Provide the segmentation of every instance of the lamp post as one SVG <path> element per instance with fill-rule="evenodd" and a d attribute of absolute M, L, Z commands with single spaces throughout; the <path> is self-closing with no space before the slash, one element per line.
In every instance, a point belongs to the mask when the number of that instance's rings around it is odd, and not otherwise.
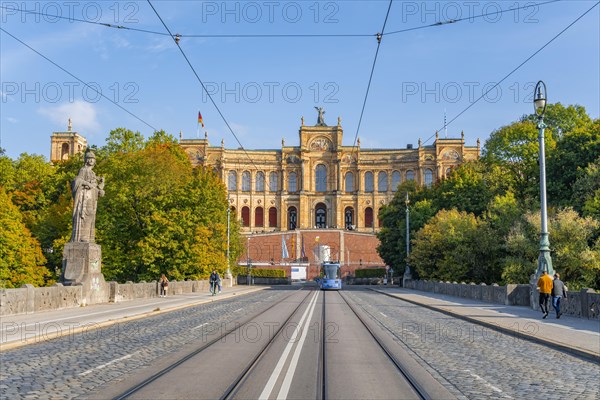
<path fill-rule="evenodd" d="M 408 193 L 407 191 L 405 200 L 406 208 L 406 268 L 403 277 L 403 287 L 405 287 L 406 280 L 412 280 L 412 275 L 410 269 L 408 258 L 410 254 L 410 224 L 409 220 L 410 216 L 409 211 L 409 204 L 410 202 Z"/>
<path fill-rule="evenodd" d="M 231 210 L 230 203 L 230 194 L 228 190 L 227 203 L 227 248 L 226 253 L 227 263 L 227 267 L 226 276 L 229 281 L 230 287 L 232 287 L 232 282 L 233 280 L 230 268 L 230 214 Z"/>
<path fill-rule="evenodd" d="M 554 272 L 551 259 L 549 237 L 547 225 L 547 212 L 546 189 L 545 154 L 545 150 L 544 131 L 546 127 L 543 120 L 547 104 L 546 87 L 545 83 L 540 80 L 536 85 L 534 92 L 534 109 L 538 119 L 537 126 L 539 133 L 539 155 L 540 177 L 541 224 L 541 230 L 540 245 L 537 270 L 535 276 L 536 281 L 545 271 L 552 276 Z"/>

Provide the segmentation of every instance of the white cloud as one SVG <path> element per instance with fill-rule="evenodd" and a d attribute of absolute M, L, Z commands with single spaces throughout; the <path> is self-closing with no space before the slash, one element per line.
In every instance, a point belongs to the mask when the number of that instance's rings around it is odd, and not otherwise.
<path fill-rule="evenodd" d="M 75 100 L 77 101 L 64 103 L 55 107 L 43 107 L 38 109 L 39 113 L 46 116 L 55 123 L 65 127 L 69 118 L 72 118 L 73 129 L 86 135 L 100 131 L 100 125 L 97 119 L 97 111 L 93 104 L 80 100 Z"/>
<path fill-rule="evenodd" d="M 18 123 L 18 120 L 15 118 L 11 117 L 7 117 L 6 120 L 11 123 L 14 124 Z"/>

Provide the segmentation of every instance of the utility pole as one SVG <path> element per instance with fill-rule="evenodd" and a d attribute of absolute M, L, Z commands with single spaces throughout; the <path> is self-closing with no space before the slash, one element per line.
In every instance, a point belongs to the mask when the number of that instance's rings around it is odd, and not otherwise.
<path fill-rule="evenodd" d="M 230 287 L 232 287 L 233 279 L 230 268 L 230 215 L 231 211 L 230 202 L 230 194 L 228 190 L 227 203 L 227 248 L 226 252 L 227 264 L 226 278 L 229 279 L 229 283 Z"/>

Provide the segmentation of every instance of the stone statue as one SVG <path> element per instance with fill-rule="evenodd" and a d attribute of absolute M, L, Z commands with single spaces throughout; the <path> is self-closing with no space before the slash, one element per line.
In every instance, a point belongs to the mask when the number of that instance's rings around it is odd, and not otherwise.
<path fill-rule="evenodd" d="M 85 152 L 85 162 L 78 175 L 72 183 L 72 193 L 74 201 L 73 212 L 73 221 L 71 242 L 95 242 L 95 222 L 98 197 L 104 196 L 104 177 L 97 177 L 92 169 L 96 163 L 95 154 L 91 151 Z"/>
<path fill-rule="evenodd" d="M 324 115 L 325 111 L 324 111 L 323 107 L 315 107 L 315 108 L 318 112 L 318 118 L 316 126 L 327 126 L 324 121 Z"/>

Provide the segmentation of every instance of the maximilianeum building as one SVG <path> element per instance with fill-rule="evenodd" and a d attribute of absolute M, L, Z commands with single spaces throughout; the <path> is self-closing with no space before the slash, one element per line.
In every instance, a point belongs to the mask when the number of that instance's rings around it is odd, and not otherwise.
<path fill-rule="evenodd" d="M 244 233 L 258 232 L 291 231 L 299 229 L 337 229 L 374 234 L 380 226 L 377 217 L 380 208 L 391 201 L 399 185 L 406 180 L 415 180 L 422 185 L 431 185 L 448 175 L 450 170 L 465 161 L 477 159 L 479 155 L 479 144 L 475 147 L 465 146 L 464 135 L 457 139 L 445 139 L 437 137 L 431 146 L 422 146 L 420 141 L 415 149 L 411 144 L 404 149 L 369 149 L 361 148 L 359 139 L 356 147 L 342 145 L 343 133 L 340 118 L 336 126 L 327 126 L 321 117 L 315 126 L 304 125 L 304 118 L 299 130 L 299 144 L 288 145 L 282 141 L 280 149 L 252 150 L 226 149 L 222 141 L 220 146 L 211 146 L 207 137 L 203 139 L 180 139 L 180 144 L 194 165 L 202 165 L 213 168 L 225 182 L 229 192 L 231 210 L 240 222 Z"/>
<path fill-rule="evenodd" d="M 180 139 L 180 144 L 194 166 L 202 165 L 215 171 L 227 185 L 232 218 L 239 220 L 246 247 L 239 260 L 240 264 L 267 267 L 282 267 L 301 271 L 307 279 L 318 276 L 320 262 L 327 260 L 341 262 L 343 276 L 353 275 L 356 268 L 380 267 L 385 264 L 376 251 L 379 242 L 375 234 L 381 226 L 377 217 L 379 209 L 391 201 L 399 185 L 406 180 L 414 180 L 421 185 L 432 185 L 449 174 L 451 169 L 468 160 L 479 158 L 479 140 L 476 146 L 465 146 L 464 135 L 459 138 L 437 138 L 432 145 L 423 146 L 419 140 L 417 147 L 410 145 L 402 149 L 362 149 L 358 140 L 355 147 L 342 145 L 343 131 L 339 117 L 337 126 L 326 126 L 321 113 L 315 126 L 305 125 L 303 117 L 299 132 L 299 142 L 294 145 L 287 145 L 282 141 L 281 148 L 261 150 L 226 149 L 222 140 L 219 146 L 211 146 L 208 139 Z M 71 129 L 70 121 L 67 132 L 55 132 L 52 136 L 51 160 L 55 162 L 85 149 L 85 139 Z"/>

